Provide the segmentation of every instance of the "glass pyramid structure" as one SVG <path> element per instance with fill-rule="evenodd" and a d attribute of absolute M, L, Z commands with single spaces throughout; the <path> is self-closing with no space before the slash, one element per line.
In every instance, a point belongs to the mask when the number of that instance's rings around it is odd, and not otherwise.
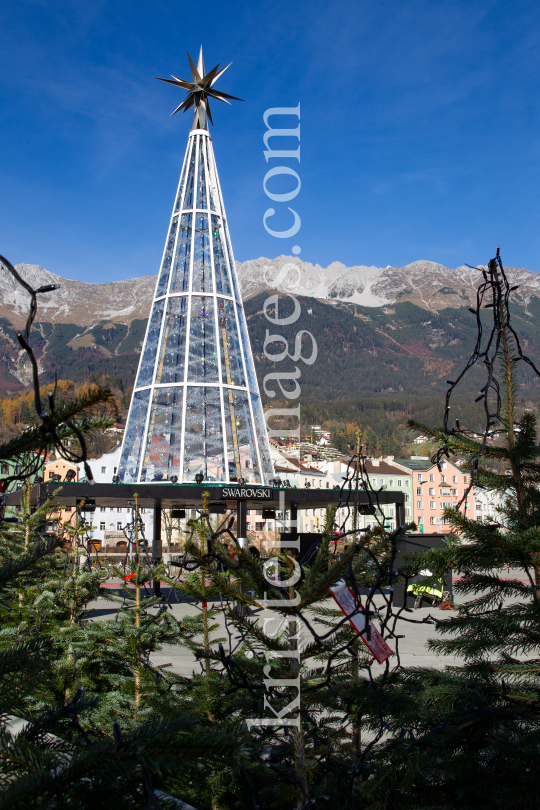
<path fill-rule="evenodd" d="M 119 480 L 124 483 L 193 482 L 199 473 L 206 482 L 236 482 L 267 484 L 274 475 L 266 428 L 212 144 L 205 111 L 196 106 L 194 126 L 190 133 L 137 375 L 125 432 L 118 471 Z M 199 74 L 205 74 L 200 55 Z"/>

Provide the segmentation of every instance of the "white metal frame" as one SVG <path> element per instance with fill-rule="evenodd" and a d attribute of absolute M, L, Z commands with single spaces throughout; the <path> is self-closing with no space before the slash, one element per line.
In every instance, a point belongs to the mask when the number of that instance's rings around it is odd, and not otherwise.
<path fill-rule="evenodd" d="M 223 483 L 230 483 L 228 459 L 227 431 L 225 405 L 225 390 L 230 388 L 246 394 L 254 447 L 261 483 L 268 483 L 262 462 L 261 443 L 266 443 L 268 456 L 271 460 L 267 431 L 263 415 L 263 436 L 258 433 L 252 402 L 252 394 L 256 394 L 261 402 L 250 345 L 245 346 L 239 316 L 239 309 L 243 314 L 243 304 L 239 298 L 240 292 L 222 193 L 210 135 L 207 130 L 192 130 L 189 136 L 168 230 L 151 308 L 160 300 L 164 305 L 151 380 L 149 384 L 134 388 L 136 392 L 150 390 L 136 480 L 141 483 L 141 475 L 148 444 L 148 432 L 152 417 L 155 392 L 161 388 L 177 388 L 181 390 L 181 429 L 179 481 L 184 481 L 187 387 L 218 388 L 221 411 L 222 447 L 224 467 Z M 214 310 L 214 329 L 217 357 L 218 382 L 188 382 L 192 298 L 201 294 L 212 298 Z M 186 298 L 187 308 L 185 322 L 186 332 L 183 381 L 174 383 L 156 383 L 156 375 L 163 347 L 164 333 L 170 300 L 178 297 Z M 241 358 L 244 385 L 230 385 L 223 381 L 219 319 L 219 299 L 232 302 Z M 193 291 L 194 254 L 196 218 L 199 213 L 207 217 L 212 292 Z M 184 292 L 172 292 L 172 284 L 178 252 L 182 217 L 191 213 L 191 238 L 187 287 Z M 230 296 L 217 292 L 212 226 L 212 215 L 218 219 L 231 292 Z M 158 296 L 158 287 L 171 227 L 177 217 L 177 226 L 166 290 Z M 191 208 L 185 209 L 189 164 L 193 155 L 195 149 L 193 201 Z M 206 208 L 197 208 L 199 171 L 201 162 L 206 180 Z M 137 380 L 148 339 L 151 321 L 149 317 L 137 375 Z M 126 434 L 133 408 L 132 399 L 126 427 Z M 214 192 L 215 211 L 211 205 L 211 188 Z M 253 374 L 248 375 L 248 365 L 252 366 Z M 250 375 L 254 380 L 254 385 L 250 383 Z"/>

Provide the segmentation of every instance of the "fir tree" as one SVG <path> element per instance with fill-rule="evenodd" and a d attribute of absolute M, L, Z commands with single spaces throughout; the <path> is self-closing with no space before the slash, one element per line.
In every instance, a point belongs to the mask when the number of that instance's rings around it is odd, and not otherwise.
<path fill-rule="evenodd" d="M 92 476 L 86 461 L 86 436 L 111 424 L 108 417 L 85 415 L 85 411 L 110 400 L 111 392 L 95 387 L 76 399 L 57 405 L 54 390 L 49 392 L 47 407 L 43 405 L 36 360 L 28 340 L 37 309 L 37 295 L 51 291 L 50 286 L 33 290 L 6 259 L 0 259 L 30 295 L 31 304 L 25 332 L 17 336 L 33 368 L 36 425 L 0 447 L 0 459 L 10 461 L 15 471 L 2 481 L 3 489 L 16 478 L 23 483 L 20 517 L 5 517 L 5 502 L 0 503 L 0 802 L 4 807 L 153 808 L 178 806 L 156 789 L 173 781 L 193 763 L 204 772 L 205 765 L 216 759 L 240 766 L 247 752 L 239 727 L 209 729 L 181 706 L 177 681 L 152 664 L 150 655 L 165 641 L 181 641 L 193 634 L 167 614 L 167 606 L 150 600 L 143 604 L 141 590 L 150 575 L 141 566 L 138 544 L 133 582 L 135 590 L 131 611 L 122 605 L 118 621 L 96 622 L 89 614 L 90 602 L 99 592 L 101 573 L 94 574 L 82 567 L 78 544 L 87 529 L 79 522 L 73 528 L 72 553 L 61 553 L 62 538 L 44 538 L 44 530 L 53 505 L 52 501 L 32 507 L 30 477 L 39 472 L 52 447 L 64 458 L 84 462 L 87 475 Z M 125 598 L 133 598 L 126 588 Z"/>
<path fill-rule="evenodd" d="M 473 519 L 456 508 L 445 512 L 453 530 L 444 549 L 427 552 L 409 560 L 409 574 L 428 567 L 437 577 L 450 567 L 457 576 L 456 590 L 460 598 L 456 615 L 436 621 L 439 638 L 429 641 L 430 649 L 440 655 L 456 655 L 463 663 L 442 669 L 414 669 L 396 673 L 391 692 L 385 696 L 383 710 L 388 713 L 388 736 L 374 751 L 357 794 L 363 806 L 398 808 L 500 808 L 506 810 L 539 807 L 538 774 L 540 763 L 540 596 L 538 568 L 540 557 L 540 449 L 535 416 L 519 407 L 517 367 L 525 359 L 510 321 L 509 286 L 498 256 L 483 273 L 494 325 L 484 350 L 478 346 L 467 368 L 472 368 L 479 356 L 483 360 L 488 379 L 477 401 L 485 400 L 486 432 L 479 442 L 464 428 L 436 429 L 413 423 L 442 447 L 438 458 L 453 454 L 465 460 L 463 469 L 472 472 L 474 485 L 483 487 L 501 497 L 496 518 Z M 364 717 L 375 717 L 375 707 L 364 697 Z M 501 442 L 491 441 L 495 432 L 503 436 Z M 502 472 L 494 472 L 494 461 Z"/>
<path fill-rule="evenodd" d="M 361 538 L 358 531 L 348 552 L 339 557 L 333 549 L 336 510 L 329 508 L 320 545 L 310 565 L 301 567 L 301 578 L 283 589 L 278 582 L 297 579 L 292 574 L 300 569 L 291 554 L 274 548 L 272 561 L 264 562 L 253 552 L 236 547 L 233 560 L 219 532 L 211 534 L 206 559 L 198 544 L 187 545 L 191 554 L 199 561 L 224 601 L 224 613 L 229 631 L 227 644 L 211 645 L 210 654 L 201 648 L 199 656 L 210 658 L 215 675 L 207 686 L 212 692 L 214 715 L 221 725 L 237 718 L 251 721 L 252 756 L 240 780 L 228 769 L 222 769 L 219 775 L 221 794 L 216 797 L 218 806 L 245 808 L 252 802 L 269 809 L 304 805 L 316 801 L 342 801 L 349 785 L 351 770 L 360 761 L 361 726 L 357 721 L 354 690 L 361 677 L 368 685 L 388 671 L 388 666 L 375 664 L 373 656 L 330 597 L 328 589 L 345 577 L 358 593 L 357 584 L 361 582 L 372 610 L 372 595 L 388 582 L 396 541 L 380 527 Z M 258 726 L 256 720 L 279 716 L 298 721 L 292 727 Z M 246 609 L 256 612 L 265 599 L 271 599 L 271 613 L 246 615 Z M 397 643 L 396 632 L 387 622 L 385 635 Z M 386 596 L 388 615 L 392 614 L 391 601 Z"/>

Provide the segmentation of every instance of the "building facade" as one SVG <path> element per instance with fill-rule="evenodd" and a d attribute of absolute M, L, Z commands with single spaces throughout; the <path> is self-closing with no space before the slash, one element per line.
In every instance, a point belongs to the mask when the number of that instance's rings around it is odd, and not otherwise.
<path fill-rule="evenodd" d="M 405 505 L 405 518 L 407 522 L 413 521 L 413 479 L 412 472 L 395 463 L 391 456 L 384 459 L 365 459 L 366 474 L 369 478 L 372 489 L 376 491 L 381 489 L 389 491 L 403 492 Z M 354 468 L 348 466 L 348 462 L 341 460 L 325 462 L 326 482 L 326 488 L 334 488 L 343 486 L 345 479 L 354 473 Z M 378 518 L 390 532 L 397 528 L 395 510 L 394 505 L 383 505 L 378 512 Z M 346 530 L 351 530 L 353 525 L 352 509 L 348 510 L 344 506 L 338 515 L 339 524 L 346 523 Z M 369 515 L 358 515 L 357 528 L 366 528 L 374 524 L 375 518 Z M 354 503 L 352 495 L 348 503 Z M 354 482 L 351 482 L 351 487 L 354 492 Z"/>
<path fill-rule="evenodd" d="M 125 543 L 125 535 L 123 530 L 131 520 L 131 507 L 126 503 L 110 507 L 98 506 L 95 512 L 86 513 L 87 519 L 91 520 L 91 525 L 95 527 L 91 535 L 93 541 L 100 544 L 102 548 L 106 547 L 114 549 L 117 545 Z M 111 483 L 113 477 L 117 474 L 120 461 L 121 445 L 99 458 L 87 460 L 96 483 Z M 153 509 L 141 509 L 145 537 L 151 544 L 153 533 Z M 85 475 L 83 465 L 79 465 L 79 474 L 81 478 Z"/>
<path fill-rule="evenodd" d="M 428 459 L 414 457 L 410 459 L 396 459 L 396 464 L 405 469 L 410 470 L 413 476 L 414 506 L 414 519 L 418 526 L 420 532 L 436 532 L 445 534 L 451 532 L 451 527 L 444 515 L 444 511 L 449 508 L 456 508 L 463 498 L 470 484 L 470 475 L 464 472 L 449 461 L 441 461 L 441 470 Z M 467 517 L 473 518 L 475 513 L 475 496 L 472 488 L 466 496 L 461 508 Z"/>

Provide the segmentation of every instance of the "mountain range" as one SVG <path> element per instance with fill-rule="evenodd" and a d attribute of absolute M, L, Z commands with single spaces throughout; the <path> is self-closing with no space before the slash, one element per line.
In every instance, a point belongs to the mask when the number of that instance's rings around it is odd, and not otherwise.
<path fill-rule="evenodd" d="M 302 303 L 302 317 L 290 331 L 292 336 L 300 329 L 310 330 L 318 344 L 318 361 L 312 366 L 303 366 L 305 384 L 303 394 L 322 401 L 343 397 L 367 396 L 383 392 L 407 392 L 411 397 L 420 384 L 434 393 L 469 352 L 475 336 L 474 321 L 466 307 L 474 305 L 482 270 L 465 266 L 452 269 L 431 261 L 417 261 L 403 267 L 348 267 L 336 261 L 325 268 L 302 261 L 296 257 L 281 256 L 273 260 L 263 258 L 236 263 L 257 366 L 261 379 L 271 366 L 262 351 L 268 322 L 261 311 L 269 290 L 297 295 Z M 126 387 L 133 383 L 157 276 L 98 284 L 60 278 L 37 265 L 19 264 L 16 269 L 34 288 L 46 284 L 59 284 L 60 289 L 40 296 L 33 341 L 44 383 L 53 378 L 55 370 L 59 377 L 81 383 L 92 375 L 106 374 L 121 378 Z M 21 390 L 30 382 L 30 368 L 16 341 L 15 330 L 24 326 L 30 297 L 0 264 L 0 335 L 4 349 L 0 362 L 0 392 Z M 511 284 L 520 286 L 513 295 L 515 324 L 532 358 L 540 360 L 540 336 L 536 330 L 540 313 L 540 276 L 520 267 L 507 270 Z"/>

